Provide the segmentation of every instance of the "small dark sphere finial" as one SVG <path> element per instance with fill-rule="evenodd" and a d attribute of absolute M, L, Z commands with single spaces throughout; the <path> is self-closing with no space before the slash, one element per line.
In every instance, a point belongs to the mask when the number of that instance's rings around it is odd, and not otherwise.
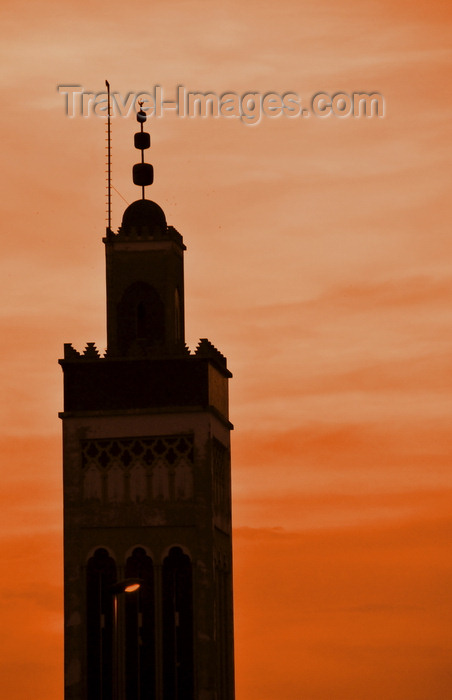
<path fill-rule="evenodd" d="M 133 180 L 134 184 L 143 187 L 151 185 L 153 182 L 153 166 L 149 164 L 143 162 L 133 165 Z"/>
<path fill-rule="evenodd" d="M 151 144 L 150 135 L 149 133 L 142 131 L 135 133 L 134 138 L 134 142 L 135 148 L 141 150 L 145 150 L 149 148 Z"/>
<path fill-rule="evenodd" d="M 153 182 L 153 166 L 144 162 L 144 151 L 150 147 L 150 135 L 142 129 L 147 117 L 146 112 L 142 109 L 143 105 L 143 100 L 139 100 L 138 105 L 139 104 L 140 108 L 136 115 L 137 120 L 140 124 L 140 132 L 136 133 L 134 139 L 136 148 L 141 150 L 141 163 L 137 164 L 133 166 L 133 183 L 141 187 L 142 191 L 142 199 L 145 200 L 145 187 L 151 185 Z"/>
<path fill-rule="evenodd" d="M 143 123 L 146 121 L 147 117 L 146 113 L 144 110 L 140 109 L 137 113 L 137 120 L 139 123 Z"/>

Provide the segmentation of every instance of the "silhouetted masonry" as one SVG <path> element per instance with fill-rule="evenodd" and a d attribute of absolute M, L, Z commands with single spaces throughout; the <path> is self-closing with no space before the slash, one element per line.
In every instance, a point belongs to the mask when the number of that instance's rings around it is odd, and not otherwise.
<path fill-rule="evenodd" d="M 127 207 L 118 233 L 108 230 L 105 238 L 107 277 L 107 351 L 103 357 L 91 342 L 82 354 L 66 343 L 62 365 L 64 376 L 63 449 L 64 510 L 65 656 L 65 700 L 234 700 L 230 451 L 230 423 L 228 417 L 228 371 L 225 357 L 206 339 L 201 340 L 194 354 L 186 348 L 184 333 L 183 237 L 167 224 L 163 210 L 153 202 L 142 198 Z M 141 588 L 126 594 L 117 583 L 137 578 Z"/>

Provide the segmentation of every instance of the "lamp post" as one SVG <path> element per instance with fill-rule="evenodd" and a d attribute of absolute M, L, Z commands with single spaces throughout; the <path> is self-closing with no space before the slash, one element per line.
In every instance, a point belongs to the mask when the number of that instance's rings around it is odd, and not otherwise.
<path fill-rule="evenodd" d="M 138 591 L 144 580 L 137 578 L 128 578 L 113 584 L 110 589 L 113 596 L 113 700 L 124 700 L 125 681 L 124 674 L 124 647 L 123 628 L 120 624 L 119 611 L 119 596 L 124 593 L 129 594 Z"/>

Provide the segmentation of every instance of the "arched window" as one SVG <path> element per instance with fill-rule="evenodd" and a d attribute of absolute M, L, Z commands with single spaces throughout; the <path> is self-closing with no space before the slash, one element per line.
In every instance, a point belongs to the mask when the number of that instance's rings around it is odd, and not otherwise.
<path fill-rule="evenodd" d="M 193 614 L 192 567 L 190 559 L 179 547 L 173 547 L 163 562 L 162 577 L 163 665 L 163 700 L 194 700 L 193 644 Z"/>
<path fill-rule="evenodd" d="M 140 300 L 137 305 L 136 310 L 136 334 L 138 338 L 146 338 L 147 332 L 147 310 L 144 301 Z"/>
<path fill-rule="evenodd" d="M 148 556 L 143 547 L 136 547 L 126 562 L 125 574 L 126 578 L 142 578 L 142 584 L 135 595 L 126 595 L 125 602 L 126 623 L 125 628 L 125 672 L 126 694 L 127 700 L 153 700 L 155 696 L 156 673 L 155 664 L 155 615 L 154 592 L 154 571 L 152 559 Z"/>
<path fill-rule="evenodd" d="M 87 589 L 86 604 L 87 652 L 87 700 L 112 700 L 113 631 L 113 599 L 110 586 L 116 582 L 116 564 L 105 548 L 98 548 L 87 564 L 86 575 Z"/>
<path fill-rule="evenodd" d="M 126 289 L 118 305 L 117 316 L 118 340 L 120 353 L 124 356 L 138 354 L 149 348 L 158 348 L 164 345 L 165 337 L 165 310 L 163 302 L 155 289 L 145 282 L 137 281 Z"/>

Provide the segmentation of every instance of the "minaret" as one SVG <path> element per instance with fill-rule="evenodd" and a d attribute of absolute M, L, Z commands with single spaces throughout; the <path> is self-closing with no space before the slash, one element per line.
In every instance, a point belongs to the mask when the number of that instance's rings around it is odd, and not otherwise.
<path fill-rule="evenodd" d="M 228 418 L 228 371 L 225 357 L 206 339 L 201 340 L 194 354 L 185 347 L 184 326 L 183 239 L 167 222 L 162 208 L 145 197 L 145 188 L 153 183 L 153 168 L 143 160 L 151 138 L 143 129 L 147 114 L 140 109 L 137 115 L 141 130 L 135 134 L 135 147 L 141 151 L 141 162 L 133 167 L 133 182 L 141 188 L 142 197 L 126 208 L 117 234 L 108 227 L 105 238 L 107 283 L 107 351 L 103 357 L 91 342 L 82 354 L 66 343 L 62 366 L 64 374 L 63 451 L 65 630 L 65 700 L 234 700 L 233 649 L 230 433 L 232 426 Z M 124 592 L 128 578 L 141 584 L 136 592 Z"/>

